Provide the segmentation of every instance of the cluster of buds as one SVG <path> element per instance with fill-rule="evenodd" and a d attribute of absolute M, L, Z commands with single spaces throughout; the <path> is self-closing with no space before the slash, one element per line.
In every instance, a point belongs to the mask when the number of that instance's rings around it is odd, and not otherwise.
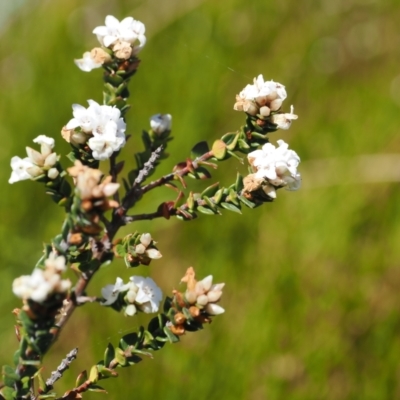
<path fill-rule="evenodd" d="M 185 331 L 192 329 L 191 325 L 202 324 L 207 322 L 211 322 L 211 316 L 222 314 L 225 310 L 217 304 L 222 295 L 222 290 L 225 283 L 213 284 L 213 277 L 210 275 L 200 281 L 195 280 L 195 273 L 193 267 L 189 267 L 181 281 L 187 284 L 187 288 L 184 294 L 176 290 L 173 291 L 174 297 L 172 304 L 172 319 L 166 324 L 172 333 L 178 336 L 183 335 Z"/>
<path fill-rule="evenodd" d="M 101 291 L 104 300 L 101 304 L 105 306 L 110 306 L 119 311 L 123 308 L 125 316 L 133 316 L 139 311 L 146 313 L 154 313 L 158 311 L 160 303 L 162 299 L 162 291 L 150 277 L 145 278 L 138 276 L 131 276 L 128 283 L 124 284 L 123 280 L 118 277 L 115 284 L 105 286 Z"/>
<path fill-rule="evenodd" d="M 146 43 L 145 30 L 145 26 L 142 22 L 135 20 L 131 17 L 127 17 L 121 21 L 110 15 L 105 18 L 105 25 L 96 27 L 93 31 L 103 48 L 95 48 L 90 52 L 84 53 L 83 58 L 75 60 L 75 64 L 82 70 L 88 72 L 93 69 L 98 68 L 112 60 L 112 55 L 120 60 L 127 60 L 139 53 Z"/>
<path fill-rule="evenodd" d="M 141 265 L 149 265 L 152 259 L 158 259 L 162 257 L 162 255 L 155 245 L 157 244 L 152 238 L 150 233 L 141 234 L 136 232 L 126 236 L 122 239 L 119 239 L 114 246 L 114 252 L 117 257 L 123 257 L 127 266 L 130 267 L 135 267 Z"/>
<path fill-rule="evenodd" d="M 294 110 L 292 105 L 290 113 L 283 113 L 279 112 L 283 102 L 286 99 L 287 95 L 284 85 L 273 81 L 264 81 L 263 75 L 260 74 L 256 79 L 255 77 L 252 85 L 248 84 L 236 97 L 236 102 L 234 105 L 234 109 L 238 111 L 243 111 L 252 116 L 257 116 L 263 119 L 267 119 L 274 124 L 280 129 L 289 129 L 292 121 L 298 118 L 293 112 Z"/>
<path fill-rule="evenodd" d="M 31 275 L 26 275 L 16 278 L 13 283 L 13 291 L 16 296 L 22 298 L 26 304 L 30 300 L 36 303 L 43 304 L 54 300 L 55 296 L 57 298 L 57 302 L 62 302 L 71 286 L 70 280 L 61 278 L 61 274 L 66 270 L 66 265 L 65 258 L 52 252 L 44 262 L 44 268 L 35 268 Z"/>
<path fill-rule="evenodd" d="M 28 179 L 38 179 L 41 177 L 45 177 L 46 179 L 53 180 L 59 176 L 59 171 L 55 166 L 59 158 L 55 152 L 52 152 L 55 142 L 53 138 L 48 137 L 44 135 L 40 135 L 32 141 L 38 144 L 42 147 L 40 152 L 26 146 L 27 157 L 22 159 L 17 156 L 12 157 L 11 162 L 12 173 L 8 183 L 12 183 Z"/>
<path fill-rule="evenodd" d="M 85 221 L 77 227 L 81 231 L 90 235 L 99 233 L 102 229 L 99 224 L 101 214 L 110 209 L 118 207 L 118 202 L 112 199 L 108 199 L 108 197 L 114 195 L 117 191 L 120 185 L 111 181 L 113 177 L 109 176 L 103 179 L 103 174 L 100 170 L 84 166 L 80 161 L 76 160 L 73 167 L 68 168 L 68 172 L 74 179 L 76 189 L 77 199 L 79 199 L 79 210 L 83 211 L 85 215 Z"/>
<path fill-rule="evenodd" d="M 116 107 L 101 105 L 92 100 L 88 100 L 89 106 L 90 107 L 86 108 L 78 104 L 72 106 L 74 116 L 61 131 L 63 138 L 72 145 L 76 147 L 83 145 L 84 147 L 88 146 L 91 151 L 92 157 L 96 160 L 106 160 L 110 158 L 113 153 L 118 151 L 125 145 L 126 141 L 125 132 L 126 128 L 126 124 L 121 115 L 120 110 Z"/>
<path fill-rule="evenodd" d="M 261 149 L 252 152 L 248 154 L 248 160 L 253 172 L 244 178 L 243 182 L 244 184 L 243 194 L 248 198 L 252 198 L 254 193 L 261 189 L 269 198 L 276 199 L 276 188 L 284 187 L 288 190 L 296 190 L 300 188 L 301 182 L 301 175 L 296 171 L 301 160 L 295 151 L 289 149 L 287 144 L 282 140 L 278 140 L 278 148 L 270 143 L 265 144 Z"/>

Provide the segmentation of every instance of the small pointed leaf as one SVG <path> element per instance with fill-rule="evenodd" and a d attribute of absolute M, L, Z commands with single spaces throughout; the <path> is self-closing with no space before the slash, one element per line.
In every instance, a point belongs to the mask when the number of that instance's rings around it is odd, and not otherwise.
<path fill-rule="evenodd" d="M 236 206 L 230 203 L 224 202 L 223 201 L 220 205 L 224 208 L 230 211 L 232 211 L 241 214 L 241 210 Z"/>
<path fill-rule="evenodd" d="M 194 159 L 203 155 L 208 152 L 209 152 L 209 148 L 207 142 L 205 141 L 203 141 L 198 143 L 192 148 L 191 153 L 191 158 Z"/>

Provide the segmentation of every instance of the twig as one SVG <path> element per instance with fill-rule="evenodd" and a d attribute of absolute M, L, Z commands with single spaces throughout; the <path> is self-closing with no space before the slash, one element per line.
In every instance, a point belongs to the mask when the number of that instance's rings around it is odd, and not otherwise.
<path fill-rule="evenodd" d="M 65 359 L 62 360 L 60 364 L 55 371 L 52 372 L 50 378 L 46 380 L 46 385 L 48 390 L 52 389 L 55 382 L 61 378 L 63 373 L 68 369 L 72 361 L 76 359 L 78 348 L 74 348 L 74 349 L 70 351 L 67 355 Z"/>
<path fill-rule="evenodd" d="M 211 150 L 206 153 L 192 161 L 191 164 L 175 172 L 170 173 L 154 181 L 143 187 L 142 186 L 141 193 L 142 195 L 155 188 L 161 186 L 170 181 L 174 179 L 175 176 L 179 176 L 182 177 L 188 174 L 193 169 L 197 168 L 198 164 L 211 158 L 215 155 L 212 150 Z"/>
<path fill-rule="evenodd" d="M 134 187 L 136 187 L 140 185 L 154 168 L 155 168 L 155 164 L 157 160 L 161 155 L 162 152 L 164 148 L 161 144 L 155 151 L 154 150 L 146 163 L 145 162 L 143 168 L 140 170 L 138 175 L 134 182 Z"/>

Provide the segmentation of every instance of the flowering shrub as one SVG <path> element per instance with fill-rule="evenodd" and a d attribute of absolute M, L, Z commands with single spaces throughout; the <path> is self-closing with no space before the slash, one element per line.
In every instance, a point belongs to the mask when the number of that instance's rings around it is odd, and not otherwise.
<path fill-rule="evenodd" d="M 202 214 L 221 214 L 222 209 L 240 213 L 242 207 L 254 208 L 274 200 L 278 189 L 298 190 L 301 180 L 297 168 L 301 158 L 281 139 L 277 147 L 268 142 L 268 133 L 281 129 L 288 129 L 297 116 L 281 110 L 287 95 L 284 85 L 266 80 L 260 75 L 237 95 L 234 109 L 244 113 L 246 123 L 236 131 L 225 134 L 210 146 L 205 142 L 196 143 L 186 161 L 177 163 L 170 173 L 147 183 L 146 179 L 155 172 L 158 164 L 168 156 L 165 150 L 170 139 L 172 117 L 168 114 L 158 114 L 150 117 L 150 129 L 143 133 L 143 150 L 135 154 L 138 167 L 123 174 L 124 162 L 118 159 L 127 142 L 125 115 L 128 109 L 128 85 L 139 64 L 138 54 L 146 43 L 144 24 L 129 17 L 119 22 L 115 17 L 106 16 L 105 25 L 93 29 L 101 46 L 93 49 L 74 63 L 85 72 L 102 67 L 104 71 L 104 93 L 102 105 L 91 99 L 87 108 L 77 104 L 72 105 L 73 117 L 61 130 L 61 136 L 72 146 L 68 157 L 72 165 L 65 169 L 60 161 L 61 157 L 54 151 L 55 139 L 39 135 L 33 142 L 41 146 L 39 151 L 26 147 L 27 158 L 12 157 L 10 183 L 30 179 L 41 183 L 54 201 L 65 210 L 65 219 L 59 234 L 44 246 L 43 254 L 31 274 L 16 278 L 13 284 L 13 293 L 22 300 L 22 306 L 14 311 L 17 320 L 16 329 L 19 346 L 12 366 L 3 366 L 3 384 L 0 388 L 0 397 L 6 399 L 80 399 L 87 390 L 102 391 L 99 381 L 117 376 L 116 368 L 134 365 L 151 351 L 160 350 L 165 344 L 178 342 L 185 333 L 199 330 L 214 317 L 225 312 L 220 304 L 224 283 L 213 283 L 212 274 L 198 281 L 193 267 L 188 267 L 181 281 L 187 285 L 183 291 L 174 290 L 163 300 L 162 291 L 152 278 L 133 275 L 126 284 L 116 273 L 97 296 L 87 296 L 88 285 L 101 266 L 109 264 L 115 257 L 122 258 L 129 269 L 163 258 L 151 233 L 135 231 L 123 237 L 117 237 L 120 228 L 136 221 L 176 217 L 187 222 Z M 109 343 L 101 361 L 79 375 L 75 386 L 62 395 L 54 393 L 54 384 L 77 356 L 77 349 L 72 350 L 46 381 L 42 375 L 41 367 L 43 359 L 78 306 L 89 302 L 97 302 L 99 307 L 108 307 L 129 317 L 140 313 L 158 313 L 147 326 L 121 337 L 117 346 Z M 247 156 L 250 170 L 246 176 L 237 175 L 227 188 L 214 182 L 200 193 L 185 190 L 188 186 L 187 179 L 211 179 L 210 168 L 217 168 L 219 163 L 232 157 L 243 163 L 240 153 Z M 144 214 L 130 214 L 135 205 L 146 193 L 165 185 L 173 189 L 175 198 L 160 202 L 157 209 Z M 110 176 L 105 176 L 98 168 L 103 161 L 109 161 Z M 78 274 L 75 282 L 62 276 L 70 267 Z"/>

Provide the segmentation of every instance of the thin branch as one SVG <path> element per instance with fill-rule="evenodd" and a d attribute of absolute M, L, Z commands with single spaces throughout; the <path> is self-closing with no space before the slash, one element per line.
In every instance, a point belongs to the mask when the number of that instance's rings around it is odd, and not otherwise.
<path fill-rule="evenodd" d="M 170 173 L 154 181 L 143 187 L 142 187 L 141 191 L 142 195 L 155 188 L 161 186 L 170 181 L 174 179 L 175 176 L 179 176 L 182 177 L 188 174 L 192 170 L 197 168 L 198 164 L 211 158 L 215 155 L 212 150 L 211 150 L 206 153 L 192 161 L 191 164 L 175 172 Z"/>
<path fill-rule="evenodd" d="M 116 162 L 116 159 L 117 153 L 113 153 L 110 158 L 110 174 L 112 177 L 112 182 L 117 182 Z M 119 191 L 115 191 L 117 192 L 113 195 L 113 199 L 117 202 L 119 203 L 120 198 L 119 197 Z"/>
<path fill-rule="evenodd" d="M 102 298 L 94 296 L 80 296 L 76 298 L 76 302 L 78 305 L 82 305 L 88 303 L 101 302 L 102 300 Z"/>
<path fill-rule="evenodd" d="M 155 168 L 155 164 L 158 159 L 161 155 L 162 152 L 164 148 L 161 144 L 155 151 L 153 151 L 147 162 L 146 162 L 141 170 L 140 170 L 138 175 L 134 182 L 134 188 L 136 185 L 136 187 L 140 185 L 154 168 Z"/>
<path fill-rule="evenodd" d="M 126 224 L 131 223 L 135 221 L 144 220 L 152 220 L 156 218 L 163 217 L 165 217 L 164 216 L 162 212 L 157 210 L 156 212 L 144 214 L 132 215 L 127 215 L 124 219 L 124 220 Z"/>
<path fill-rule="evenodd" d="M 70 351 L 67 355 L 65 359 L 62 360 L 60 364 L 55 371 L 52 372 L 50 378 L 46 380 L 46 385 L 48 390 L 52 389 L 55 382 L 61 378 L 63 373 L 68 369 L 71 363 L 71 362 L 75 360 L 77 356 L 78 348 L 74 348 L 74 349 Z"/>

